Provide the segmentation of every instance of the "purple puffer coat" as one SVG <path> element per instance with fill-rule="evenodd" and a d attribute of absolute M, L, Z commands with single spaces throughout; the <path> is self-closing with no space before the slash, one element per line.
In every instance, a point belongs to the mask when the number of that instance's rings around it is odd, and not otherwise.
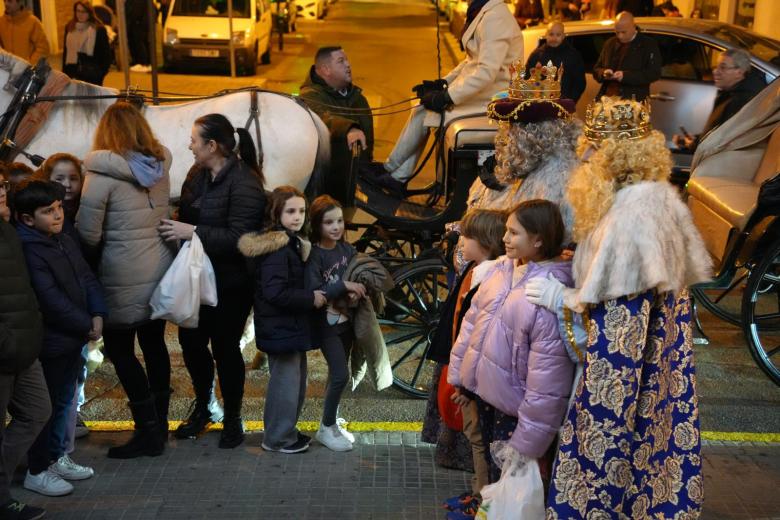
<path fill-rule="evenodd" d="M 520 454 L 539 459 L 549 447 L 563 421 L 573 380 L 574 366 L 567 354 L 559 334 L 556 316 L 546 309 L 532 304 L 525 297 L 524 285 L 531 277 L 546 277 L 551 273 L 566 286 L 573 286 L 570 262 L 529 263 L 526 274 L 512 287 L 513 259 L 503 258 L 497 262 L 480 286 L 464 319 L 457 339 L 451 352 L 448 376 L 450 384 L 468 389 L 505 414 L 518 417 L 518 423 L 510 443 Z"/>

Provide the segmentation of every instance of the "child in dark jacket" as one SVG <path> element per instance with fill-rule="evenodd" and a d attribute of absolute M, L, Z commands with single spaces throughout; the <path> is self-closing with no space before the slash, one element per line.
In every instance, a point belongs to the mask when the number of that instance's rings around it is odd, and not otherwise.
<path fill-rule="evenodd" d="M 438 393 L 452 387 L 446 381 L 451 348 L 458 335 L 462 321 L 481 282 L 497 258 L 504 253 L 503 239 L 506 215 L 499 210 L 475 209 L 466 214 L 460 224 L 464 261 L 468 262 L 443 308 L 440 325 L 434 336 L 429 357 L 439 363 L 424 423 L 423 440 L 437 444 L 437 463 L 451 467 L 460 464 L 465 466 L 466 461 L 453 460 L 467 455 L 457 452 L 456 447 L 464 443 L 464 436 L 470 449 L 467 453 L 473 466 L 472 491 L 447 499 L 443 504 L 450 512 L 447 518 L 474 517 L 481 501 L 480 490 L 489 482 L 488 468 L 485 458 L 485 446 L 482 439 L 475 396 L 464 389 L 453 389 L 449 397 L 459 409 L 462 419 L 462 434 L 448 427 L 440 416 L 438 408 Z"/>
<path fill-rule="evenodd" d="M 299 431 L 296 426 L 305 398 L 307 372 L 306 352 L 314 348 L 310 328 L 310 317 L 313 309 L 322 307 L 327 303 L 324 291 L 304 289 L 304 265 L 311 248 L 310 243 L 298 235 L 306 222 L 306 198 L 300 191 L 290 186 L 282 186 L 275 189 L 270 196 L 269 211 L 270 224 L 266 232 L 245 234 L 239 241 L 239 249 L 245 256 L 254 259 L 256 284 L 254 299 L 254 315 L 257 347 L 268 355 L 270 376 L 264 410 L 265 435 L 261 447 L 266 450 L 290 454 L 308 450 L 310 438 Z"/>
<path fill-rule="evenodd" d="M 52 407 L 52 416 L 28 452 L 29 468 L 24 483 L 25 488 L 49 496 L 59 496 L 71 493 L 74 487 L 65 480 L 84 480 L 94 475 L 93 469 L 75 464 L 66 453 L 65 422 L 76 388 L 78 376 L 83 367 L 82 348 L 87 341 L 98 339 L 102 334 L 102 321 L 107 312 L 100 285 L 88 266 L 75 242 L 62 231 L 64 220 L 62 204 L 65 192 L 60 185 L 46 181 L 26 180 L 17 186 L 14 208 L 17 216 L 17 232 L 22 243 L 32 285 L 39 302 L 44 322 L 44 336 L 40 359 L 49 391 Z"/>
<path fill-rule="evenodd" d="M 311 224 L 312 251 L 306 263 L 306 288 L 324 290 L 328 303 L 327 307 L 314 315 L 314 332 L 320 340 L 320 346 L 328 366 L 328 379 L 321 423 L 316 436 L 317 440 L 333 451 L 351 451 L 354 436 L 337 423 L 338 404 L 349 379 L 348 361 L 354 340 L 353 324 L 347 311 L 333 303 L 356 301 L 366 296 L 366 287 L 362 284 L 343 279 L 349 263 L 357 253 L 354 247 L 344 240 L 344 219 L 341 205 L 329 195 L 322 195 L 313 201 L 310 212 Z"/>

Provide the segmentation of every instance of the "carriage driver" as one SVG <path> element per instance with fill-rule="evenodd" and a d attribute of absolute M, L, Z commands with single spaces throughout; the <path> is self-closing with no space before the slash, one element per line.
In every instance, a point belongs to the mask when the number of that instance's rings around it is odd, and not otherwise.
<path fill-rule="evenodd" d="M 315 62 L 311 67 L 308 77 L 301 87 L 300 98 L 319 116 L 329 129 L 331 136 L 331 170 L 325 180 L 325 191 L 345 205 L 352 206 L 353 200 L 342 200 L 348 197 L 344 192 L 344 177 L 349 170 L 351 158 L 351 149 L 354 143 L 359 142 L 362 148 L 361 161 L 370 162 L 372 158 L 374 140 L 372 116 L 368 102 L 361 89 L 352 83 L 351 66 L 343 49 L 339 46 L 321 47 L 315 55 Z"/>
<path fill-rule="evenodd" d="M 366 179 L 389 191 L 400 194 L 404 193 L 428 138 L 428 128 L 440 126 L 443 113 L 445 124 L 454 118 L 470 114 L 485 114 L 487 105 L 493 95 L 509 87 L 509 65 L 523 57 L 523 38 L 517 23 L 502 0 L 469 0 L 466 21 L 461 37 L 461 43 L 466 52 L 466 58 L 462 61 L 442 79 L 424 82 L 413 89 L 421 99 L 421 104 L 414 108 L 391 154 L 384 163 L 373 163 L 370 168 L 362 172 Z"/>

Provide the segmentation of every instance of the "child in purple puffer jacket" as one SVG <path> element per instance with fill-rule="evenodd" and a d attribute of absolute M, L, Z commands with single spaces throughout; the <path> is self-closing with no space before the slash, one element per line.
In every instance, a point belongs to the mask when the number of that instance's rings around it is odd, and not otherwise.
<path fill-rule="evenodd" d="M 551 274 L 565 285 L 572 286 L 571 264 L 560 257 L 564 228 L 558 208 L 554 203 L 544 200 L 533 200 L 522 203 L 509 213 L 504 240 L 507 256 L 499 258 L 480 286 L 465 317 L 450 357 L 448 381 L 477 395 L 479 420 L 485 447 L 496 441 L 507 441 L 520 455 L 539 460 L 543 480 L 548 480 L 556 434 L 563 421 L 572 384 L 574 368 L 561 339 L 556 315 L 546 309 L 532 304 L 525 297 L 525 283 L 532 277 L 547 277 Z M 486 449 L 491 482 L 497 482 L 501 473 Z"/>

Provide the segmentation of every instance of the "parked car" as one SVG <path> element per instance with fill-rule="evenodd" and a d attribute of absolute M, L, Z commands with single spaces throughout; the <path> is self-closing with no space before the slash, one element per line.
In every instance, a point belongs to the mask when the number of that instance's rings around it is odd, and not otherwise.
<path fill-rule="evenodd" d="M 324 17 L 327 13 L 328 7 L 328 0 L 300 0 L 297 6 L 298 16 L 311 20 L 320 19 Z"/>
<path fill-rule="evenodd" d="M 741 48 L 751 53 L 752 73 L 761 75 L 769 85 L 780 73 L 780 42 L 734 25 L 717 21 L 674 18 L 637 18 L 637 24 L 644 33 L 656 38 L 661 52 L 662 64 L 662 78 L 651 85 L 652 125 L 666 135 L 670 148 L 673 134 L 680 133 L 681 126 L 694 135 L 701 132 L 711 111 L 717 91 L 712 79 L 712 68 L 717 64 L 719 56 L 727 49 Z M 577 115 L 583 118 L 586 107 L 596 96 L 601 85 L 593 79 L 592 69 L 606 40 L 614 35 L 614 22 L 610 20 L 594 21 L 566 22 L 566 33 L 570 43 L 582 53 L 586 69 L 587 87 L 577 106 Z M 523 31 L 525 60 L 544 39 L 545 28 L 541 26 Z M 676 165 L 684 167 L 690 164 L 690 154 L 675 154 Z"/>
<path fill-rule="evenodd" d="M 164 31 L 163 54 L 166 66 L 170 68 L 177 68 L 183 65 L 224 65 L 230 62 L 229 44 L 232 37 L 238 73 L 254 75 L 257 63 L 269 64 L 270 60 L 272 17 L 269 0 L 233 0 L 233 32 L 230 34 L 227 4 L 226 0 L 172 0 Z"/>

